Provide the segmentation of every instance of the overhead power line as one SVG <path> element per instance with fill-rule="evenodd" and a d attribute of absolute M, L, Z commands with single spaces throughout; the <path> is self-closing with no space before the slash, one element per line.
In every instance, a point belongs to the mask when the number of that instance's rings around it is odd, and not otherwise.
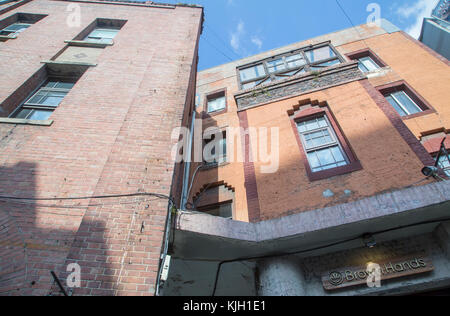
<path fill-rule="evenodd" d="M 211 43 L 205 38 L 203 38 L 206 43 L 207 43 L 217 51 L 225 57 L 230 61 L 233 61 L 233 59 L 226 54 L 221 50 Z"/>
<path fill-rule="evenodd" d="M 222 37 L 216 32 L 215 32 L 213 28 L 206 24 L 205 23 L 205 27 L 222 43 L 224 47 L 226 47 L 228 51 L 235 55 L 238 59 L 240 59 L 243 57 L 239 55 L 232 49 L 230 47 Z"/>
<path fill-rule="evenodd" d="M 347 19 L 358 34 L 361 39 L 367 47 L 369 47 L 365 41 L 362 35 L 359 31 L 359 30 L 353 22 L 349 15 L 348 15 L 346 11 L 340 3 L 339 0 L 335 0 L 340 9 L 346 17 Z"/>

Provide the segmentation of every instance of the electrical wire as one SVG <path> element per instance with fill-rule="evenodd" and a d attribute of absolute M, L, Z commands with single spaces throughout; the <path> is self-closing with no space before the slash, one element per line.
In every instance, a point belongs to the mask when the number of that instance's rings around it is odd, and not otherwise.
<path fill-rule="evenodd" d="M 228 61 L 232 61 L 234 60 L 222 51 L 216 47 L 216 46 L 211 43 L 205 38 L 202 39 L 217 51 L 228 59 L 230 60 Z"/>
<path fill-rule="evenodd" d="M 173 203 L 175 202 L 172 197 L 163 194 L 155 193 L 140 192 L 140 193 L 121 194 L 111 195 L 88 196 L 74 197 L 64 197 L 42 198 L 21 197 L 9 196 L 0 196 L 0 200 L 27 201 L 58 201 L 77 200 L 100 199 L 106 199 L 115 198 L 128 197 L 147 196 L 151 196 L 156 197 L 162 199 L 167 199 Z"/>
<path fill-rule="evenodd" d="M 352 20 L 343 7 L 340 3 L 339 0 L 335 0 L 335 1 L 348 20 L 354 29 L 358 34 L 361 39 L 367 47 L 368 49 L 369 47 L 369 46 L 365 41 L 362 35 L 359 31 L 359 30 L 355 25 Z"/>
<path fill-rule="evenodd" d="M 222 38 L 222 37 L 218 35 L 218 33 L 213 30 L 209 25 L 205 24 L 205 26 L 223 45 L 225 47 L 239 59 L 243 57 L 241 56 L 239 56 L 235 51 L 230 48 Z"/>
<path fill-rule="evenodd" d="M 221 269 L 224 264 L 244 261 L 257 260 L 287 256 L 296 255 L 329 248 L 338 245 L 358 240 L 363 238 L 363 236 L 359 236 L 336 242 L 326 245 L 299 251 L 283 253 L 261 256 L 249 257 L 223 261 L 219 262 L 219 264 L 216 273 L 213 289 L 212 296 L 214 297 L 216 293 L 217 289 L 218 281 L 220 275 Z M 450 221 L 450 217 L 446 218 L 442 218 L 438 220 L 425 221 L 418 223 L 396 227 L 371 233 L 370 234 L 374 236 L 390 232 L 399 230 L 423 225 L 441 223 L 441 222 Z"/>

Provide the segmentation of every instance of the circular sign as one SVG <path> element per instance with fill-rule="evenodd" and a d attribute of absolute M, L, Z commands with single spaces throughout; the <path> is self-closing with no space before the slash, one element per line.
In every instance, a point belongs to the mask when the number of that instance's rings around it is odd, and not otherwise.
<path fill-rule="evenodd" d="M 335 286 L 338 286 L 342 284 L 344 280 L 343 275 L 339 272 L 338 272 L 335 271 L 330 273 L 329 278 L 330 283 Z"/>

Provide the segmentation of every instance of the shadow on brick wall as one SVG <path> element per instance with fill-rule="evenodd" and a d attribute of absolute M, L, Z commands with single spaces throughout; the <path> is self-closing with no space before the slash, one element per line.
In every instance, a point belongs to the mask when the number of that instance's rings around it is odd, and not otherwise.
<path fill-rule="evenodd" d="M 96 228 L 96 232 L 88 235 L 79 234 L 83 229 L 80 223 L 87 207 L 73 203 L 69 208 L 66 201 L 49 201 L 15 200 L 0 199 L 0 296 L 37 295 L 58 295 L 62 294 L 51 275 L 51 271 L 56 272 L 67 292 L 71 292 L 67 286 L 65 272 L 68 263 L 76 262 L 78 258 L 76 254 L 71 253 L 71 246 L 80 245 L 95 247 L 96 243 L 105 244 L 101 237 L 105 229 L 102 222 L 93 223 Z M 36 175 L 39 171 L 35 163 L 22 162 L 9 167 L 0 167 L 0 196 L 36 198 Z M 100 287 L 101 282 L 110 283 L 108 277 L 102 277 L 103 272 L 109 269 L 105 257 L 97 254 L 94 250 L 91 255 L 82 256 L 84 261 L 79 261 L 81 268 L 81 288 L 74 291 L 74 293 L 89 294 L 92 289 L 86 290 L 89 286 L 94 289 Z"/>

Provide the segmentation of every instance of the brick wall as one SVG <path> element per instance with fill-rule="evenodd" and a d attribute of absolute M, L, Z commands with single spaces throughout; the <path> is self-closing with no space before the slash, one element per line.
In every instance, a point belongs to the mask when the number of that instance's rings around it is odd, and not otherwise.
<path fill-rule="evenodd" d="M 194 187 L 200 187 L 210 182 L 224 181 L 234 186 L 237 200 L 242 204 L 236 207 L 238 215 L 235 220 L 251 221 L 255 212 L 260 214 L 259 221 L 352 201 L 383 192 L 414 185 L 427 183 L 420 171 L 424 165 L 433 164 L 433 160 L 418 140 L 433 131 L 449 129 L 448 101 L 450 96 L 447 88 L 450 78 L 447 63 L 402 32 L 386 33 L 383 29 L 363 26 L 364 41 L 351 29 L 326 35 L 221 66 L 199 72 L 198 89 L 202 97 L 213 91 L 226 88 L 229 102 L 227 113 L 214 116 L 214 125 L 237 127 L 241 126 L 238 118 L 246 116 L 248 127 L 279 127 L 280 135 L 280 169 L 274 174 L 261 174 L 260 169 L 263 164 L 255 162 L 250 170 L 249 165 L 236 162 L 201 174 Z M 342 56 L 369 48 L 388 65 L 377 74 L 371 74 L 367 80 L 360 80 L 354 73 L 350 83 L 340 80 L 340 85 L 320 85 L 320 80 L 315 80 L 319 86 L 314 87 L 307 84 L 285 86 L 282 80 L 280 85 L 268 84 L 267 93 L 239 91 L 236 67 L 310 44 L 330 40 Z M 295 135 L 290 123 L 288 113 L 306 99 L 327 103 L 349 145 L 362 166 L 362 170 L 318 181 L 309 181 L 301 159 L 301 150 L 295 140 Z M 400 118 L 375 87 L 402 80 L 413 88 L 436 112 L 404 119 Z M 209 118 L 204 120 L 204 127 L 211 123 Z M 251 186 L 248 179 L 256 179 Z M 236 147 L 242 146 L 239 139 Z M 331 78 L 331 84 L 338 78 Z M 251 139 L 254 144 L 258 139 Z M 245 110 L 245 114 L 237 111 Z"/>
<path fill-rule="evenodd" d="M 0 123 L 0 195 L 35 197 L 64 197 L 119 194 L 141 192 L 154 192 L 167 195 L 173 193 L 179 201 L 179 178 L 181 166 L 175 165 L 171 158 L 172 143 L 170 139 L 172 129 L 187 122 L 185 110 L 190 107 L 195 88 L 195 72 L 198 40 L 202 15 L 202 9 L 184 7 L 164 8 L 80 3 L 82 18 L 80 27 L 70 28 L 65 24 L 67 2 L 38 0 L 20 7 L 20 12 L 45 14 L 49 15 L 16 38 L 0 44 L 0 55 L 3 61 L 0 67 L 0 101 L 5 100 L 42 66 L 41 61 L 48 60 L 64 48 L 64 40 L 71 40 L 98 17 L 128 20 L 114 40 L 114 45 L 106 48 L 100 56 L 97 67 L 89 68 L 52 115 L 52 126 L 15 125 Z M 35 295 L 58 294 L 49 272 L 53 269 L 64 281 L 66 264 L 77 263 L 81 266 L 81 288 L 75 290 L 73 295 L 150 295 L 154 294 L 168 204 L 167 199 L 135 198 L 42 202 L 22 204 L 0 201 L 0 295 L 31 294 Z"/>

